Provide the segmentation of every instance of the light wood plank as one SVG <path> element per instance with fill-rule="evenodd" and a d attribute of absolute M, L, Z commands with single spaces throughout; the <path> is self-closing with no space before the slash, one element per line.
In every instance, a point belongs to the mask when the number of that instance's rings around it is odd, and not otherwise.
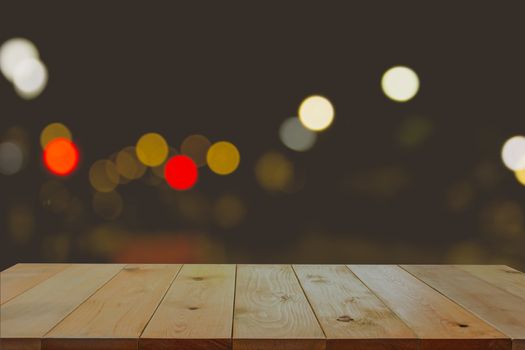
<path fill-rule="evenodd" d="M 12 299 L 18 295 L 21 294 L 71 265 L 67 264 L 32 264 L 17 264 L 0 273 L 0 305 Z"/>
<path fill-rule="evenodd" d="M 123 265 L 78 264 L 67 268 L 0 306 L 2 350 L 21 349 L 40 349 L 40 339 L 53 327 L 113 277 L 122 269 Z"/>
<path fill-rule="evenodd" d="M 74 350 L 79 349 L 131 349 L 136 350 L 138 346 L 138 339 L 181 267 L 181 265 L 127 265 L 109 282 L 95 293 L 47 334 L 43 341 L 42 348 L 51 350 L 66 349 Z"/>
<path fill-rule="evenodd" d="M 174 349 L 195 350 L 216 350 L 231 349 L 231 343 L 236 265 L 184 265 L 156 312 L 144 331 L 139 342 L 139 349 L 144 350 Z"/>
<path fill-rule="evenodd" d="M 425 266 L 417 265 L 403 265 L 402 267 L 409 272 L 446 296 L 478 316 L 495 327 L 508 336 L 513 339 L 516 349 L 519 343 L 525 341 L 525 304 L 524 300 L 466 272 L 453 266 L 437 265 L 429 265 Z"/>
<path fill-rule="evenodd" d="M 293 265 L 295 270 L 306 295 L 322 327 L 327 338 L 327 350 L 373 350 L 394 349 L 405 350 L 418 349 L 419 342 L 415 334 L 344 265 Z"/>
<path fill-rule="evenodd" d="M 234 317 L 233 348 L 241 350 L 255 349 L 259 350 L 274 349 L 325 349 L 325 337 L 290 265 L 238 265 L 237 272 Z"/>
<path fill-rule="evenodd" d="M 412 329 L 421 340 L 421 349 L 442 350 L 446 349 L 463 350 L 511 349 L 510 339 L 492 327 L 430 287 L 399 267 L 391 265 L 349 265 L 350 269 L 392 310 Z"/>
<path fill-rule="evenodd" d="M 519 271 L 504 265 L 457 265 L 457 267 L 472 274 L 473 275 L 525 300 L 525 274 Z"/>

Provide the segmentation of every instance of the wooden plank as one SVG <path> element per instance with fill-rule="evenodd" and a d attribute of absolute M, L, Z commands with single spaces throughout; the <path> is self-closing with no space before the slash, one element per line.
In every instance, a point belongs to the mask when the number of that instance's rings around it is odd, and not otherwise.
<path fill-rule="evenodd" d="M 107 349 L 116 350 L 132 349 L 136 350 L 138 346 L 138 338 L 158 306 L 182 265 L 145 265 L 126 265 L 113 279 L 100 289 L 50 331 L 45 337 L 42 344 L 42 349 L 47 350 Z"/>
<path fill-rule="evenodd" d="M 419 342 L 415 334 L 344 265 L 294 265 L 298 278 L 327 338 L 327 350 L 381 350 L 386 349 L 413 350 L 418 349 Z"/>
<path fill-rule="evenodd" d="M 503 290 L 460 269 L 453 266 L 437 265 L 432 266 L 410 265 L 404 265 L 403 268 L 438 291 L 492 325 L 514 340 L 514 349 L 522 347 L 519 343 L 525 342 L 525 302 L 520 298 Z"/>
<path fill-rule="evenodd" d="M 21 349 L 40 349 L 40 339 L 53 327 L 113 277 L 122 269 L 123 265 L 78 264 L 67 268 L 0 306 L 2 350 Z"/>
<path fill-rule="evenodd" d="M 472 274 L 473 275 L 525 300 L 525 274 L 519 271 L 504 265 L 457 265 L 457 267 Z"/>
<path fill-rule="evenodd" d="M 233 333 L 233 349 L 240 350 L 252 350 L 281 349 L 294 350 L 299 349 L 312 350 L 325 349 L 325 337 L 290 265 L 238 265 L 237 270 Z"/>
<path fill-rule="evenodd" d="M 231 343 L 236 265 L 184 265 L 182 269 L 168 291 L 165 297 L 141 336 L 139 343 L 139 349 L 144 350 L 178 349 L 189 350 L 220 350 L 231 349 Z"/>
<path fill-rule="evenodd" d="M 421 349 L 436 350 L 443 350 L 447 349 L 462 350 L 511 349 L 510 339 L 489 325 L 399 267 L 391 265 L 349 265 L 350 269 L 393 311 L 413 330 L 420 339 Z"/>
<path fill-rule="evenodd" d="M 12 299 L 18 295 L 33 287 L 59 272 L 71 265 L 68 264 L 17 264 L 0 273 L 0 305 Z"/>

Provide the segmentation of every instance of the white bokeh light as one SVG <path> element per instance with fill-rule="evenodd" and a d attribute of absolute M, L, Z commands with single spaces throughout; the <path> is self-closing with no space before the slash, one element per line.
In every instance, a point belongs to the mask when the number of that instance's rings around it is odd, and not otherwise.
<path fill-rule="evenodd" d="M 12 175 L 16 173 L 21 170 L 23 163 L 23 152 L 17 144 L 10 142 L 4 142 L 0 144 L 0 173 L 7 175 Z"/>
<path fill-rule="evenodd" d="M 3 43 L 0 49 L 0 69 L 3 74 L 9 81 L 13 80 L 14 71 L 17 65 L 22 61 L 29 58 L 38 58 L 39 56 L 38 50 L 32 42 L 23 38 L 13 38 Z"/>
<path fill-rule="evenodd" d="M 420 84 L 417 74 L 410 68 L 402 66 L 397 66 L 391 68 L 384 73 L 381 82 L 382 89 L 386 96 L 391 99 L 398 102 L 406 102 L 413 98 L 418 92 Z"/>
<path fill-rule="evenodd" d="M 502 148 L 501 154 L 503 162 L 506 167 L 514 171 L 525 169 L 525 136 L 514 136 L 505 142 Z"/>
<path fill-rule="evenodd" d="M 327 128 L 332 124 L 334 117 L 334 109 L 332 104 L 326 97 L 315 95 L 307 98 L 300 105 L 298 113 L 301 123 L 307 128 L 314 131 L 321 131 Z"/>
<path fill-rule="evenodd" d="M 304 127 L 303 125 L 297 117 L 293 117 L 285 120 L 281 125 L 279 130 L 279 134 L 280 138 L 284 145 L 293 150 L 298 151 L 306 151 L 313 147 L 316 141 L 317 137 L 316 133 Z"/>
<path fill-rule="evenodd" d="M 48 78 L 47 69 L 41 61 L 35 58 L 27 58 L 17 64 L 13 73 L 13 81 L 16 91 L 21 97 L 29 99 L 36 97 L 43 91 L 46 86 Z"/>

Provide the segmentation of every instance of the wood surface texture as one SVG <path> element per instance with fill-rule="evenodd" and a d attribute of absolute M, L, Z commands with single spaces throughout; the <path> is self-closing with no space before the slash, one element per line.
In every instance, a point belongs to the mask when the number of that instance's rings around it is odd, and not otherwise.
<path fill-rule="evenodd" d="M 525 273 L 502 265 L 195 265 L 162 264 L 18 264 L 1 272 L 0 350 L 264 350 L 268 349 L 289 350 L 525 350 Z"/>
<path fill-rule="evenodd" d="M 0 273 L 0 305 L 8 301 L 57 273 L 69 266 L 68 264 L 18 264 Z"/>
<path fill-rule="evenodd" d="M 525 300 L 487 282 L 456 266 L 428 265 L 430 266 L 402 266 L 409 272 L 456 303 L 467 309 L 508 336 L 513 340 L 515 349 L 523 346 L 519 344 L 525 340 Z M 525 295 L 525 291 L 520 294 Z"/>

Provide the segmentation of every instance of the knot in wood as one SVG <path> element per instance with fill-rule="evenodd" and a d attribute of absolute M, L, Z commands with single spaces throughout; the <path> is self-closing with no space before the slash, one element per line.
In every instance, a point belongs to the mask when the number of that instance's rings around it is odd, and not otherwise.
<path fill-rule="evenodd" d="M 342 322 L 349 322 L 354 320 L 354 319 L 347 315 L 342 315 L 337 318 L 337 321 Z"/>

